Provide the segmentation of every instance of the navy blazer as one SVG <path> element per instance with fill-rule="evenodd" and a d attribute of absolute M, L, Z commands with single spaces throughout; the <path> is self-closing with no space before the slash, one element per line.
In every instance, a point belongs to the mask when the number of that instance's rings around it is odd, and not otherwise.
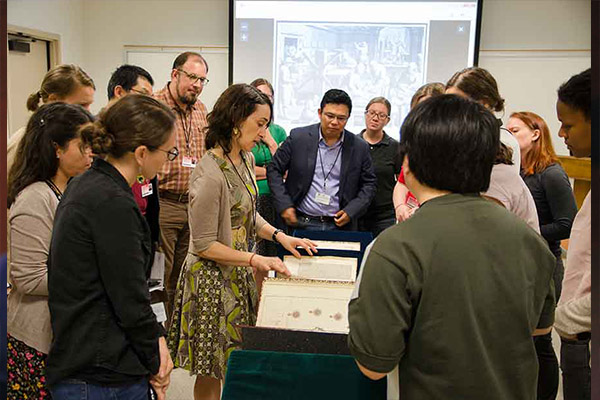
<path fill-rule="evenodd" d="M 275 208 L 279 214 L 289 207 L 297 208 L 308 192 L 314 175 L 318 151 L 318 145 L 320 137 L 319 130 L 320 123 L 308 126 L 293 129 L 274 155 L 272 161 L 267 167 L 267 178 L 273 196 Z M 340 201 L 340 209 L 345 211 L 352 221 L 343 228 L 354 230 L 358 229 L 357 221 L 367 210 L 376 193 L 376 177 L 368 145 L 363 139 L 344 129 L 339 197 Z M 285 183 L 283 178 L 286 172 L 288 173 Z"/>

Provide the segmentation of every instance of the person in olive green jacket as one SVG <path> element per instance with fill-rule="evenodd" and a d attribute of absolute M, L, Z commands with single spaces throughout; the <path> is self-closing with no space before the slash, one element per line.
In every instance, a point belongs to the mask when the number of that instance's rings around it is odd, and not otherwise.
<path fill-rule="evenodd" d="M 382 232 L 367 249 L 349 306 L 349 348 L 363 374 L 372 379 L 381 379 L 398 366 L 400 400 L 441 399 L 532 400 L 536 397 L 538 363 L 532 336 L 550 332 L 554 316 L 554 287 L 552 277 L 556 261 L 543 238 L 516 215 L 480 194 L 489 187 L 492 167 L 500 145 L 500 136 L 495 117 L 481 105 L 454 95 L 442 95 L 424 101 L 409 113 L 402 126 L 401 149 L 406 183 L 421 205 L 411 218 Z"/>

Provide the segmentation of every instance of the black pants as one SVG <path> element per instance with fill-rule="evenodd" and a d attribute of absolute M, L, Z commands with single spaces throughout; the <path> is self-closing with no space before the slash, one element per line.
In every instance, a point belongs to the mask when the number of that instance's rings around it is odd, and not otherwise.
<path fill-rule="evenodd" d="M 591 381 L 590 350 L 589 345 L 592 334 L 588 333 L 579 334 L 577 340 L 571 340 L 561 339 L 561 366 L 563 381 L 563 394 L 564 400 L 591 400 Z"/>
<path fill-rule="evenodd" d="M 551 332 L 545 335 L 537 336 L 533 337 L 539 366 L 537 392 L 537 400 L 552 400 L 556 399 L 559 383 L 559 367 L 557 358 L 553 346 Z"/>
<path fill-rule="evenodd" d="M 537 400 L 553 400 L 557 397 L 559 378 L 559 366 L 557 357 L 553 347 L 551 333 L 534 337 L 534 341 L 539 367 L 538 377 L 537 396 Z M 556 264 L 553 277 L 555 289 L 556 303 L 559 300 L 562 288 L 562 282 L 564 274 L 564 267 L 560 255 L 556 255 Z"/>

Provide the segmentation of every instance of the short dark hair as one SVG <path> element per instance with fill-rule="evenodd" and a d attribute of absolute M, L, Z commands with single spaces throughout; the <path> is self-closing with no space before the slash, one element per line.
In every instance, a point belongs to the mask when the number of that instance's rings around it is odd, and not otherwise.
<path fill-rule="evenodd" d="M 561 85 L 558 90 L 558 100 L 567 105 L 583 113 L 587 120 L 590 120 L 591 116 L 591 68 L 573 76 L 566 82 Z"/>
<path fill-rule="evenodd" d="M 117 86 L 121 86 L 125 91 L 129 92 L 133 86 L 135 86 L 139 77 L 146 79 L 153 87 L 154 83 L 154 80 L 148 71 L 138 66 L 125 64 L 117 68 L 113 73 L 109 81 L 107 89 L 108 99 L 111 100 L 114 96 L 114 90 Z"/>
<path fill-rule="evenodd" d="M 216 147 L 217 145 L 221 146 L 226 154 L 231 151 L 231 144 L 234 129 L 239 127 L 256 109 L 257 105 L 265 104 L 269 106 L 271 113 L 269 123 L 272 121 L 273 113 L 273 107 L 269 97 L 254 87 L 247 84 L 235 84 L 228 87 L 218 98 L 212 110 L 207 117 L 208 124 L 206 131 L 205 146 L 207 150 Z"/>
<path fill-rule="evenodd" d="M 206 68 L 206 72 L 208 73 L 209 67 L 207 62 L 202 55 L 196 52 L 184 52 L 177 56 L 175 60 L 174 61 L 172 69 L 178 69 L 184 65 L 190 57 L 197 57 L 201 59 L 204 64 Z"/>
<path fill-rule="evenodd" d="M 53 102 L 42 106 L 33 113 L 28 122 L 25 133 L 18 146 L 13 164 L 8 175 L 8 206 L 10 207 L 20 192 L 26 187 L 33 183 L 50 179 L 56 175 L 59 165 L 59 161 L 56 155 L 56 146 L 62 149 L 66 148 L 71 140 L 79 138 L 79 128 L 83 125 L 93 121 L 93 115 L 79 105 L 66 104 L 61 102 Z"/>
<path fill-rule="evenodd" d="M 489 187 L 491 171 L 500 145 L 498 123 L 493 114 L 480 104 L 455 95 L 443 95 L 430 98 L 417 105 L 407 116 L 401 128 L 400 155 L 408 157 L 410 170 L 419 182 L 433 189 L 446 190 L 455 193 L 477 193 L 486 191 Z"/>
<path fill-rule="evenodd" d="M 350 97 L 345 91 L 338 89 L 329 89 L 324 95 L 321 101 L 320 106 L 321 110 L 328 104 L 340 104 L 348 106 L 349 115 L 351 114 L 352 108 L 352 102 Z"/>

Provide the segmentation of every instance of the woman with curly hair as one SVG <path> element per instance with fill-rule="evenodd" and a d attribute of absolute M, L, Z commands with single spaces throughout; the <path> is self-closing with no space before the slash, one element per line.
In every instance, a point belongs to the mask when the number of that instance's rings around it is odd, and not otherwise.
<path fill-rule="evenodd" d="M 264 256 L 250 252 L 248 248 L 249 239 L 256 243 L 257 237 L 279 243 L 296 256 L 300 256 L 296 249 L 299 245 L 310 254 L 316 250 L 312 241 L 288 236 L 265 221 L 257 211 L 256 202 L 258 192 L 254 170 L 254 159 L 250 150 L 267 135 L 272 113 L 272 103 L 266 95 L 250 85 L 236 83 L 222 93 L 208 117 L 206 144 L 207 152 L 195 169 L 190 180 L 190 194 L 189 215 L 191 237 L 190 248 L 179 279 L 168 340 L 175 366 L 183 368 L 196 376 L 194 399 L 219 399 L 221 385 L 230 353 L 242 345 L 238 325 L 254 325 L 257 317 L 257 289 L 252 271 L 274 271 L 289 276 L 289 271 L 279 258 Z"/>

